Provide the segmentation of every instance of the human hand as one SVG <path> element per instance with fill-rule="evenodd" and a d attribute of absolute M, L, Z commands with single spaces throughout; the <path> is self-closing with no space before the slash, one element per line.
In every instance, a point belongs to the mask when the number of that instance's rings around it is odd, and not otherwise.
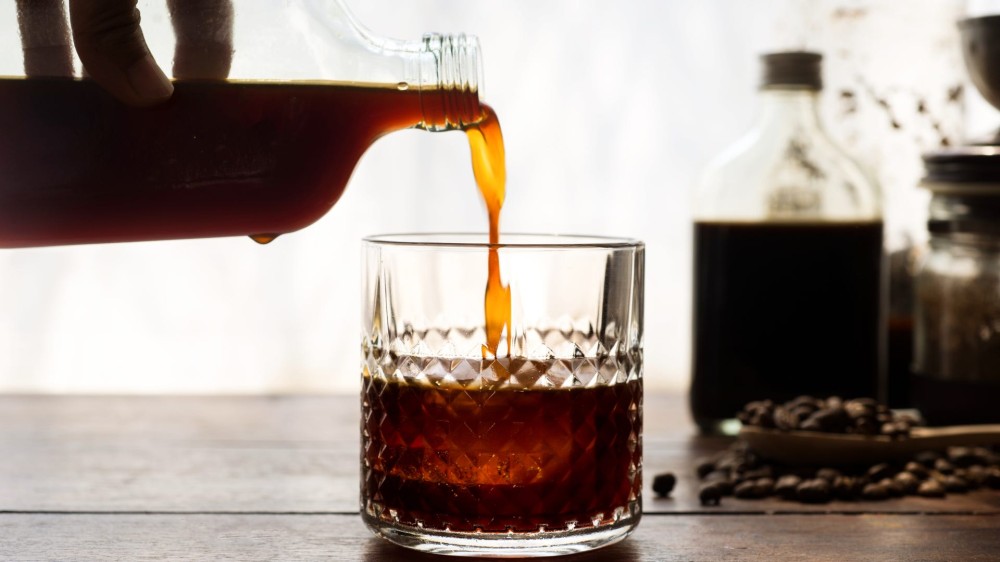
<path fill-rule="evenodd" d="M 137 0 L 69 0 L 69 20 L 71 24 L 73 41 L 86 74 L 123 102 L 135 106 L 150 106 L 164 101 L 172 95 L 173 86 L 151 55 L 142 33 Z M 176 39 L 173 75 L 178 78 L 223 79 L 228 76 L 232 55 L 232 0 L 167 0 Z M 70 35 L 62 0 L 17 0 L 18 18 L 25 58 L 25 71 L 28 76 L 64 76 L 73 74 L 73 67 Z"/>

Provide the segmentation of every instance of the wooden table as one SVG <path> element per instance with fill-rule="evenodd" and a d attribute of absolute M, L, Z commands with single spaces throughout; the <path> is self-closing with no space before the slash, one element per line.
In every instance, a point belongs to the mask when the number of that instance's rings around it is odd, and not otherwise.
<path fill-rule="evenodd" d="M 241 560 L 428 561 L 442 559 L 397 548 L 369 534 L 358 517 L 358 399 L 353 396 L 289 397 L 66 397 L 0 396 L 0 560 Z M 1000 491 L 982 491 L 941 500 L 918 498 L 808 506 L 776 500 L 724 500 L 720 507 L 703 508 L 697 503 L 693 459 L 727 444 L 725 439 L 695 437 L 680 395 L 654 395 L 646 398 L 645 463 L 646 480 L 659 471 L 673 470 L 681 479 L 671 500 L 645 495 L 643 520 L 634 535 L 622 543 L 596 552 L 562 558 L 567 561 L 764 560 L 1000 560 Z"/>

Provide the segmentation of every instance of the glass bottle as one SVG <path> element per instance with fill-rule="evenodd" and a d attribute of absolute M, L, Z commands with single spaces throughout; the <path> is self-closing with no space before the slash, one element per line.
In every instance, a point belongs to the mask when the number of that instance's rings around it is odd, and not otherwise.
<path fill-rule="evenodd" d="M 803 394 L 855 397 L 876 395 L 881 356 L 880 309 L 883 226 L 879 196 L 873 181 L 823 132 L 816 104 L 821 87 L 821 54 L 804 52 L 784 52 L 763 55 L 764 72 L 760 92 L 760 117 L 751 131 L 710 166 L 695 197 L 693 347 L 690 404 L 695 423 L 705 432 L 733 432 L 739 425 L 732 419 L 747 401 L 763 399 L 782 401 Z"/>
<path fill-rule="evenodd" d="M 914 364 L 911 388 L 913 402 L 929 425 L 947 425 L 981 423 L 1000 423 L 1000 409 L 996 406 L 1000 395 L 1000 146 L 962 146 L 927 154 L 923 157 L 927 173 L 921 185 L 932 193 L 928 223 L 930 249 L 921 264 L 916 280 L 916 303 L 914 315 Z"/>
<path fill-rule="evenodd" d="M 42 33 L 30 27 L 56 27 L 66 15 L 47 2 L 22 3 L 18 17 L 0 18 L 0 36 L 21 37 L 24 55 L 17 68 L 0 63 L 0 238 L 0 248 L 243 235 L 262 241 L 305 227 L 324 215 L 341 195 L 359 157 L 381 135 L 408 127 L 439 131 L 461 128 L 481 120 L 479 46 L 474 36 L 429 34 L 417 41 L 395 41 L 374 36 L 359 25 L 339 0 L 240 0 L 237 11 L 227 0 L 201 3 L 217 11 L 194 22 L 186 12 L 167 13 L 166 2 L 140 2 L 144 35 L 155 58 L 162 63 L 173 59 L 174 95 L 166 103 L 147 109 L 126 107 L 85 76 L 65 33 Z M 206 25 L 201 20 L 216 22 L 217 32 L 206 37 L 184 27 Z"/>

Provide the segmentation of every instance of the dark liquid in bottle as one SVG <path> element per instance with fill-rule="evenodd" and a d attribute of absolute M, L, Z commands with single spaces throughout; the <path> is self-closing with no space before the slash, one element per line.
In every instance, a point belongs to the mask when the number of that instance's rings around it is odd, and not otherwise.
<path fill-rule="evenodd" d="M 913 404 L 920 412 L 927 424 L 931 426 L 981 424 L 995 424 L 1000 422 L 1000 383 L 989 381 L 954 380 L 947 377 L 917 373 L 913 373 L 910 381 Z"/>
<path fill-rule="evenodd" d="M 890 408 L 907 408 L 911 406 L 911 384 L 913 356 L 913 317 L 894 317 L 890 316 L 888 325 L 886 384 L 887 402 Z"/>
<path fill-rule="evenodd" d="M 590 388 L 556 389 L 472 389 L 394 382 L 378 377 L 365 377 L 363 399 L 362 495 L 364 516 L 412 526 L 460 532 L 537 532 L 542 527 L 551 531 L 608 524 L 630 513 L 630 503 L 637 502 L 641 492 L 641 382 L 637 381 Z"/>
<path fill-rule="evenodd" d="M 341 196 L 351 172 L 367 147 L 383 134 L 419 124 L 424 116 L 421 101 L 427 106 L 434 91 L 333 83 L 176 82 L 174 96 L 161 106 L 146 109 L 128 108 L 88 80 L 34 79 L 0 79 L 0 247 L 9 247 L 240 235 L 277 235 L 299 229 L 322 217 Z"/>
<path fill-rule="evenodd" d="M 695 224 L 693 375 L 689 401 L 694 419 L 704 431 L 715 431 L 719 422 L 733 418 L 746 402 L 759 399 L 788 400 L 800 395 L 859 397 L 877 394 L 880 340 L 880 274 L 882 255 L 882 226 L 881 222 L 821 223 L 769 223 L 699 222 Z"/>

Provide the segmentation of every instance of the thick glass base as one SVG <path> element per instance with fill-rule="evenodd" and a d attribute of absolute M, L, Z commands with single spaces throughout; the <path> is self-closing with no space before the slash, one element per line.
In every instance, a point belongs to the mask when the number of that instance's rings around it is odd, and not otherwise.
<path fill-rule="evenodd" d="M 420 551 L 443 555 L 500 558 L 541 557 L 557 556 L 578 553 L 611 545 L 621 541 L 633 531 L 640 519 L 640 513 L 607 525 L 567 530 L 532 533 L 472 533 L 425 529 L 391 523 L 370 516 L 362 511 L 362 519 L 373 533 L 395 544 Z"/>

